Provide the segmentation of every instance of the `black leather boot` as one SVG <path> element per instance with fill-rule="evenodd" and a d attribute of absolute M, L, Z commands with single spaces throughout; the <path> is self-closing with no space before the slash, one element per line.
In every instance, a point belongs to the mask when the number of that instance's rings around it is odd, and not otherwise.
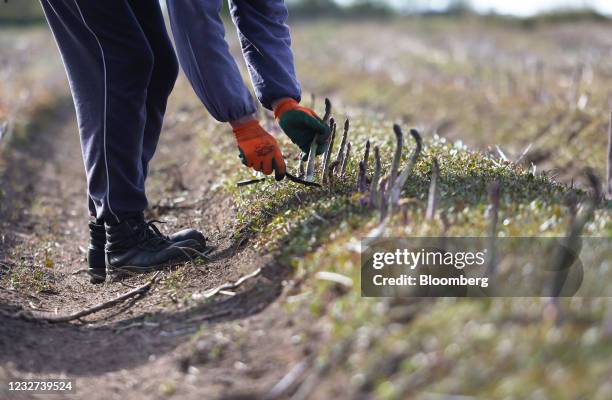
<path fill-rule="evenodd" d="M 99 220 L 94 220 L 89 222 L 90 242 L 87 255 L 88 268 L 88 272 L 90 276 L 90 282 L 96 284 L 104 282 L 106 277 L 105 254 L 104 250 L 106 242 L 106 234 L 103 221 Z"/>
<path fill-rule="evenodd" d="M 106 236 L 105 254 L 106 258 L 106 273 L 113 279 L 136 273 L 144 273 L 169 267 L 192 259 L 195 255 L 189 250 L 201 248 L 201 243 L 192 239 L 175 242 L 170 241 L 167 237 L 162 235 L 152 222 L 146 222 L 141 219 L 127 219 L 115 225 L 105 224 Z"/>
<path fill-rule="evenodd" d="M 87 258 L 88 260 L 88 272 L 90 276 L 90 282 L 95 284 L 104 282 L 106 278 L 106 259 L 105 255 L 106 235 L 105 225 L 99 220 L 89 221 L 90 241 Z M 198 246 L 194 248 L 202 253 L 206 248 L 206 239 L 202 233 L 194 229 L 185 229 L 168 236 L 162 235 L 156 227 L 151 223 L 146 223 L 138 217 L 137 221 L 146 224 L 151 233 L 159 236 L 172 243 L 178 243 L 190 240 L 197 242 Z M 193 249 L 194 243 L 191 243 Z"/>

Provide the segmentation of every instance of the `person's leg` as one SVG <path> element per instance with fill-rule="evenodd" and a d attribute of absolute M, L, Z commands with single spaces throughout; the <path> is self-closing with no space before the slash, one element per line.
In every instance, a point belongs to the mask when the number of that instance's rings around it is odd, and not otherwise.
<path fill-rule="evenodd" d="M 142 156 L 142 166 L 145 179 L 148 173 L 148 165 L 156 150 L 161 131 L 168 98 L 175 84 L 178 74 L 178 64 L 173 47 L 167 32 L 160 5 L 158 1 L 128 0 L 129 4 L 133 11 L 141 27 L 153 53 L 154 63 L 151 78 L 147 88 L 146 107 L 147 118 L 145 123 Z"/>
<path fill-rule="evenodd" d="M 168 0 L 167 2 L 172 30 L 181 66 L 198 96 L 214 118 L 221 122 L 237 121 L 256 112 L 256 106 L 248 90 L 243 81 L 236 63 L 229 51 L 228 45 L 224 38 L 225 32 L 223 22 L 220 16 L 220 11 L 223 0 Z"/>
<path fill-rule="evenodd" d="M 153 64 L 153 55 L 145 37 L 126 0 L 95 1 L 91 0 L 42 0 L 44 11 L 55 37 L 67 71 L 76 108 L 88 183 L 89 195 L 93 203 L 97 218 L 116 223 L 126 216 L 142 213 L 147 204 L 142 167 L 142 148 L 144 127 L 146 118 L 145 100 Z"/>
<path fill-rule="evenodd" d="M 301 95 L 301 87 L 295 73 L 294 60 L 291 48 L 291 38 L 289 28 L 286 24 L 288 13 L 287 8 L 283 0 L 230 0 L 230 9 L 232 18 L 237 28 L 243 54 L 248 66 L 248 70 L 258 99 L 265 108 L 272 109 L 275 101 L 284 98 L 292 98 L 299 102 Z"/>
<path fill-rule="evenodd" d="M 182 248 L 201 246 L 194 240 L 174 242 L 158 233 L 142 217 L 147 203 L 144 191 L 143 155 L 143 138 L 147 116 L 147 92 L 151 79 L 154 61 L 151 48 L 132 10 L 126 0 L 110 0 L 102 2 L 94 0 L 41 0 L 47 18 L 58 44 L 67 72 L 76 109 L 87 176 L 90 202 L 97 220 L 90 223 L 91 243 L 89 255 L 105 253 L 105 262 L 89 257 L 89 271 L 95 283 L 103 280 L 105 267 L 114 274 L 124 270 L 135 272 L 145 271 L 174 262 L 183 261 L 186 257 Z"/>

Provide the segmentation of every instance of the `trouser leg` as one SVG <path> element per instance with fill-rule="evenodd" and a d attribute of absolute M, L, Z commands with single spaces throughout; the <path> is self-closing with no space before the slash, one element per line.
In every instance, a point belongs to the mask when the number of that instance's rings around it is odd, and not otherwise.
<path fill-rule="evenodd" d="M 147 88 L 146 107 L 147 118 L 145 123 L 142 154 L 142 166 L 145 180 L 147 176 L 149 163 L 153 156 L 157 147 L 161 131 L 168 98 L 175 84 L 178 73 L 178 62 L 170 39 L 168 35 L 160 6 L 158 0 L 128 0 L 131 7 L 145 35 L 153 53 L 154 63 L 150 81 Z"/>
<path fill-rule="evenodd" d="M 239 119 L 256 111 L 256 106 L 248 90 L 243 81 L 236 63 L 229 51 L 228 45 L 224 38 L 225 32 L 220 13 L 223 0 L 167 0 L 171 25 L 181 66 L 195 91 L 213 117 L 219 121 L 226 122 Z"/>
<path fill-rule="evenodd" d="M 88 184 L 88 193 L 97 218 L 116 222 L 127 216 L 142 213 L 147 204 L 144 188 L 143 157 L 143 139 L 147 112 L 146 107 L 147 90 L 153 66 L 153 54 L 139 23 L 126 0 L 41 0 L 48 21 L 59 47 L 67 72 L 76 109 Z"/>
<path fill-rule="evenodd" d="M 288 16 L 287 8 L 283 0 L 230 0 L 232 18 L 237 28 L 243 54 L 248 66 L 248 70 L 258 99 L 265 108 L 271 109 L 273 101 L 286 97 L 290 97 L 300 101 L 301 93 L 301 87 L 296 77 L 293 54 L 291 50 L 291 39 L 289 27 L 285 24 Z"/>

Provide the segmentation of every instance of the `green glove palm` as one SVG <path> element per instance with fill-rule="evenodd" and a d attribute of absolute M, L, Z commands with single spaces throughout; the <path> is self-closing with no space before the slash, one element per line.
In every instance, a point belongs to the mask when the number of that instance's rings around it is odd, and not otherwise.
<path fill-rule="evenodd" d="M 300 106 L 294 99 L 289 99 L 281 102 L 275 108 L 275 116 L 280 126 L 285 133 L 291 140 L 295 144 L 300 148 L 303 154 L 302 160 L 307 160 L 311 145 L 316 136 L 317 144 L 316 155 L 321 155 L 326 151 L 329 141 L 331 132 L 329 127 L 317 115 L 314 111 L 306 107 Z"/>

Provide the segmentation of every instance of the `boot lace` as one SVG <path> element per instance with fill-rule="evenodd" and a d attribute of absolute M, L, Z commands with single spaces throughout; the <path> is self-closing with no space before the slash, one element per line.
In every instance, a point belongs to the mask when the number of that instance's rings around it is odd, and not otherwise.
<path fill-rule="evenodd" d="M 163 244 L 167 244 L 170 240 L 169 240 L 168 236 L 162 234 L 158 227 L 154 224 L 162 224 L 166 222 L 156 220 L 152 220 L 150 221 L 146 221 L 142 223 L 142 227 L 140 235 L 140 240 L 150 246 L 155 247 Z"/>

